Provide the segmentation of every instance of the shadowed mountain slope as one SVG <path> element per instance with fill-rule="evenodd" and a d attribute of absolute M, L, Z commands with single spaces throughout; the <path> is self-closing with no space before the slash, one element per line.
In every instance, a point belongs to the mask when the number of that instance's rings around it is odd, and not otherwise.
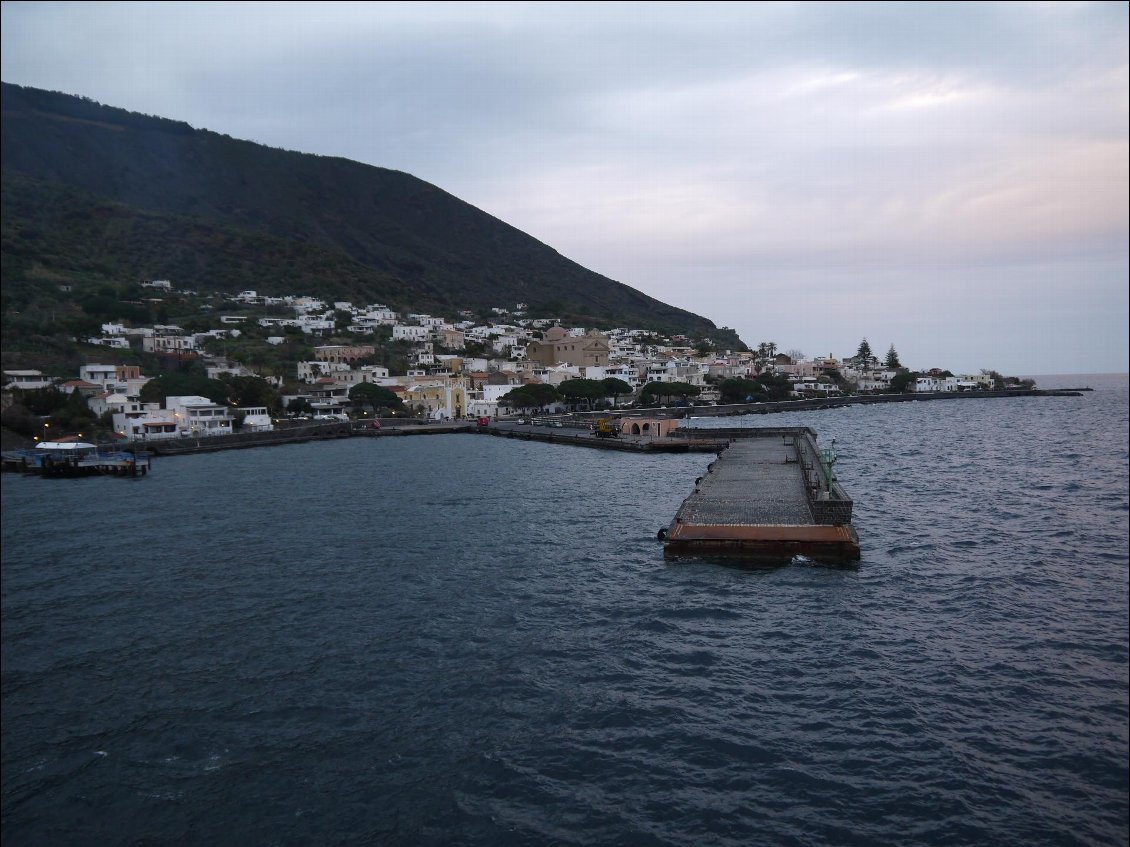
<path fill-rule="evenodd" d="M 4 84 L 2 88 L 3 239 L 4 283 L 11 296 L 29 296 L 36 288 L 65 281 L 79 285 L 170 277 L 178 287 L 227 291 L 251 288 L 270 294 L 295 293 L 421 309 L 477 309 L 527 303 L 534 312 L 553 313 L 567 319 L 710 336 L 732 347 L 741 344 L 731 330 L 718 330 L 709 320 L 668 305 L 582 267 L 514 227 L 409 174 L 340 159 L 280 150 L 191 127 L 185 123 L 132 113 L 73 96 Z"/>

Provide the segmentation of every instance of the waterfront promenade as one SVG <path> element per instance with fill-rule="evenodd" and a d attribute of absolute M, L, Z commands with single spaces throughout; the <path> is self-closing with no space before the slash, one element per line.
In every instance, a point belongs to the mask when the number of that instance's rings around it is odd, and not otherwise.
<path fill-rule="evenodd" d="M 626 436 L 616 439 L 601 439 L 591 435 L 588 428 L 592 421 L 611 414 L 605 411 L 552 416 L 540 419 L 546 423 L 560 420 L 562 427 L 518 423 L 519 418 L 492 420 L 488 427 L 481 428 L 471 421 L 426 422 L 412 419 L 390 418 L 381 419 L 381 429 L 369 429 L 367 421 L 350 424 L 345 422 L 288 424 L 271 432 L 247 433 L 220 436 L 166 439 L 144 443 L 141 448 L 156 455 L 178 455 L 352 437 L 380 437 L 460 433 L 481 431 L 492 435 L 625 451 L 654 452 L 687 452 L 698 447 L 666 445 L 671 439 Z M 1023 389 L 1019 390 L 961 393 L 872 395 L 837 398 L 803 399 L 725 405 L 616 410 L 614 414 L 620 416 L 664 417 L 719 417 L 839 408 L 844 406 L 937 400 L 966 400 L 1044 396 L 1080 396 L 1078 391 Z M 705 439 L 727 438 L 720 432 L 711 432 Z M 701 448 L 717 452 L 724 444 Z M 678 437 L 687 438 L 686 430 L 675 432 Z"/>

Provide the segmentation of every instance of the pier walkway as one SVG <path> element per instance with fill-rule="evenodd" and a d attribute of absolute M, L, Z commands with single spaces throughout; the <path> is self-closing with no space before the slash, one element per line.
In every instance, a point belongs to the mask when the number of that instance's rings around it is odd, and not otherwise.
<path fill-rule="evenodd" d="M 787 561 L 798 555 L 825 562 L 852 562 L 860 559 L 859 540 L 851 524 L 852 502 L 824 466 L 812 432 L 806 428 L 754 430 L 732 442 L 710 466 L 706 475 L 697 480 L 694 492 L 685 499 L 670 526 L 661 532 L 666 556 L 717 556 L 769 563 Z"/>
<path fill-rule="evenodd" d="M 515 439 L 580 446 L 599 449 L 646 453 L 655 452 L 675 453 L 704 452 L 718 453 L 726 447 L 729 442 L 725 437 L 716 437 L 706 429 L 678 438 L 662 438 L 624 435 L 614 438 L 603 438 L 591 431 L 587 422 L 565 421 L 559 424 L 549 423 L 518 424 L 506 421 L 496 421 L 487 426 L 476 428 L 479 433 Z"/>

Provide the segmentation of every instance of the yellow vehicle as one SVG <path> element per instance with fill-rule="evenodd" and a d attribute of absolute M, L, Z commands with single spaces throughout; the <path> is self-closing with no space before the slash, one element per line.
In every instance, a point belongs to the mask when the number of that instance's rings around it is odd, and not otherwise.
<path fill-rule="evenodd" d="M 597 419 L 593 429 L 597 436 L 601 438 L 606 438 L 610 437 L 617 438 L 620 436 L 620 430 L 616 420 L 611 417 Z"/>

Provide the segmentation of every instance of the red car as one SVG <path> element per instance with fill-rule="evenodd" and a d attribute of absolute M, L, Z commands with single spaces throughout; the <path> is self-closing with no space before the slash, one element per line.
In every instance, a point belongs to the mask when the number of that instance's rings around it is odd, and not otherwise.
<path fill-rule="evenodd" d="M 368 423 L 368 428 L 371 429 L 377 430 L 381 429 L 381 425 L 379 421 L 373 420 Z"/>

